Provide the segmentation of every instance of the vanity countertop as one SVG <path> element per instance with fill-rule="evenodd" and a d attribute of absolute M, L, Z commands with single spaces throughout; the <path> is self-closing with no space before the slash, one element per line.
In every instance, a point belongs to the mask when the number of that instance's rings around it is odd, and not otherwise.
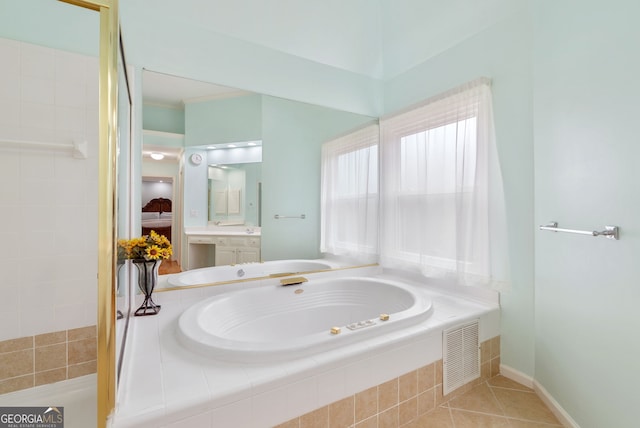
<path fill-rule="evenodd" d="M 227 236 L 261 236 L 261 229 L 258 227 L 236 226 L 210 226 L 208 227 L 187 227 L 184 232 L 187 236 L 196 235 L 213 235 L 218 236 L 222 235 Z"/>

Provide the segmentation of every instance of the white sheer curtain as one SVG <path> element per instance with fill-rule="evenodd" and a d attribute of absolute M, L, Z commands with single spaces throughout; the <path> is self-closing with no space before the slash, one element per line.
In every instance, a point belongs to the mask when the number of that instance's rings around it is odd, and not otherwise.
<path fill-rule="evenodd" d="M 335 255 L 348 256 L 363 262 L 377 261 L 378 241 L 378 152 L 379 128 L 377 124 L 372 124 L 322 144 L 321 185 L 321 251 Z"/>
<path fill-rule="evenodd" d="M 490 286 L 503 290 L 508 283 L 508 267 L 502 184 L 494 137 L 490 84 L 489 79 L 479 79 L 434 98 L 413 109 L 381 120 L 381 226 L 380 263 L 386 267 L 414 268 L 428 276 L 453 279 L 459 285 Z"/>

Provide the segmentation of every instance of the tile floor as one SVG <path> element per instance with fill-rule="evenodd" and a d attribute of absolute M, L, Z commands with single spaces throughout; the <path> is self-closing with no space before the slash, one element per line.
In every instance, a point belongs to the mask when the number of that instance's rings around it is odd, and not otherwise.
<path fill-rule="evenodd" d="M 545 428 L 562 427 L 562 425 L 536 394 L 533 390 L 502 376 L 498 375 L 482 383 L 471 390 L 446 402 L 430 412 L 419 417 L 401 428 Z"/>

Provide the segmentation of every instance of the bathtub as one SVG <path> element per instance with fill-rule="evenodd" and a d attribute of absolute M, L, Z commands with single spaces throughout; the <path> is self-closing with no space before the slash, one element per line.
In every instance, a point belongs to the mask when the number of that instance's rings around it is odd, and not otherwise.
<path fill-rule="evenodd" d="M 0 407 L 14 406 L 35 407 L 46 407 L 53 406 L 64 407 L 64 428 L 84 428 L 96 426 L 97 416 L 97 376 L 94 374 L 72 379 L 0 395 Z M 15 424 L 15 426 L 31 426 L 28 424 Z"/>
<path fill-rule="evenodd" d="M 265 285 L 245 290 L 228 292 L 211 297 L 192 306 L 183 312 L 179 319 L 177 332 L 179 341 L 190 350 L 205 354 L 216 359 L 237 362 L 265 362 L 284 361 L 351 344 L 421 322 L 431 315 L 432 303 L 415 287 L 399 281 L 374 277 L 344 277 L 319 279 L 291 286 Z"/>
<path fill-rule="evenodd" d="M 279 276 L 287 274 L 295 274 L 307 272 L 327 270 L 338 266 L 334 263 L 322 260 L 279 260 L 256 263 L 247 263 L 243 264 L 211 267 L 195 269 L 187 271 L 171 276 L 168 280 L 169 286 L 182 286 L 201 285 L 214 283 L 273 276 Z"/>

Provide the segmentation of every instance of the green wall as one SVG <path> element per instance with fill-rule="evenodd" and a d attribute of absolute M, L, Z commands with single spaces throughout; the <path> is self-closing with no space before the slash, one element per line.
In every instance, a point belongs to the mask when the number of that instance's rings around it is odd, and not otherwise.
<path fill-rule="evenodd" d="M 212 144 L 260 140 L 262 131 L 262 107 L 261 95 L 251 94 L 232 98 L 226 98 L 187 104 L 185 108 L 186 140 L 186 146 L 198 146 Z"/>
<path fill-rule="evenodd" d="M 142 109 L 143 119 L 143 129 L 180 134 L 185 134 L 185 113 L 184 109 L 159 106 L 149 104 L 145 104 Z"/>
<path fill-rule="evenodd" d="M 53 0 L 2 0 L 0 4 L 0 37 L 7 38 L 97 57 L 99 52 L 99 13 L 90 10 Z"/>
<path fill-rule="evenodd" d="M 640 264 L 638 260 L 640 253 L 640 147 L 636 123 L 640 113 L 638 77 L 640 73 L 639 27 L 640 3 L 636 1 L 540 0 L 535 5 L 534 89 L 536 225 L 556 220 L 561 227 L 588 230 L 602 230 L 606 224 L 621 226 L 620 241 L 540 231 L 536 233 L 535 271 L 536 289 L 536 332 L 535 369 L 536 379 L 572 417 L 581 428 L 630 428 L 638 426 L 640 367 L 640 342 L 638 334 L 640 323 Z"/>

